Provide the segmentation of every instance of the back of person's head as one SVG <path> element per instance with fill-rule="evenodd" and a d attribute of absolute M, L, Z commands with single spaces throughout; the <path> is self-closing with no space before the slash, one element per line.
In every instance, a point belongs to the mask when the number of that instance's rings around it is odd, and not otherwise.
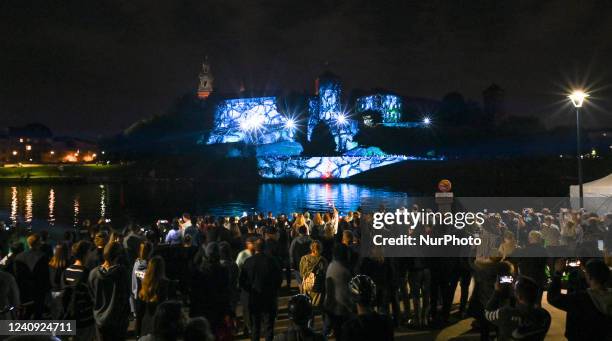
<path fill-rule="evenodd" d="M 153 245 L 151 242 L 147 241 L 142 241 L 139 246 L 138 258 L 142 260 L 148 260 L 150 257 L 152 253 Z"/>
<path fill-rule="evenodd" d="M 541 244 L 542 240 L 542 236 L 541 232 L 535 230 L 530 232 L 529 231 L 528 238 L 529 243 L 534 244 Z"/>
<path fill-rule="evenodd" d="M 203 317 L 196 317 L 190 319 L 185 327 L 185 330 L 183 336 L 183 341 L 213 341 L 215 340 L 214 336 L 211 331 L 210 325 L 207 319 Z"/>
<path fill-rule="evenodd" d="M 83 261 L 85 258 L 88 252 L 91 247 L 91 245 L 88 241 L 82 240 L 72 245 L 72 255 L 76 260 Z"/>
<path fill-rule="evenodd" d="M 108 233 L 104 231 L 100 231 L 96 233 L 94 240 L 94 245 L 98 248 L 104 248 L 107 243 L 108 239 Z"/>
<path fill-rule="evenodd" d="M 114 242 L 109 242 L 104 248 L 103 256 L 104 260 L 105 261 L 111 264 L 116 264 L 123 251 L 123 249 L 120 243 L 118 242 L 112 241 Z"/>
<path fill-rule="evenodd" d="M 147 267 L 144 278 L 143 278 L 140 291 L 138 296 L 142 301 L 149 302 L 157 302 L 159 299 L 158 294 L 158 290 L 160 283 L 165 277 L 165 262 L 163 258 L 159 256 L 155 256 L 148 262 Z"/>
<path fill-rule="evenodd" d="M 349 230 L 344 230 L 342 236 L 342 241 L 347 244 L 352 242 L 353 240 L 353 232 Z"/>
<path fill-rule="evenodd" d="M 49 266 L 52 268 L 57 269 L 61 269 L 66 268 L 68 261 L 69 256 L 66 247 L 63 243 L 60 243 L 55 247 L 53 255 L 50 261 L 49 262 Z"/>
<path fill-rule="evenodd" d="M 262 253 L 264 251 L 265 247 L 265 243 L 263 239 L 259 238 L 254 242 L 254 251 L 258 253 Z"/>
<path fill-rule="evenodd" d="M 27 243 L 30 249 L 36 249 L 40 246 L 41 242 L 41 240 L 40 235 L 36 233 L 31 233 L 27 238 Z"/>
<path fill-rule="evenodd" d="M 185 220 L 191 220 L 191 215 L 188 213 L 183 213 L 182 217 L 184 221 Z"/>
<path fill-rule="evenodd" d="M 231 254 L 232 252 L 231 246 L 227 241 L 223 241 L 219 243 L 219 251 L 220 259 L 225 260 L 232 260 Z"/>
<path fill-rule="evenodd" d="M 306 325 L 308 321 L 312 318 L 313 308 L 312 310 L 311 299 L 306 295 L 302 294 L 298 294 L 291 297 L 288 303 L 288 316 L 295 324 L 300 325 Z"/>
<path fill-rule="evenodd" d="M 343 263 L 346 263 L 348 260 L 348 253 L 347 248 L 345 245 L 341 244 L 335 244 L 333 248 L 333 260 Z"/>
<path fill-rule="evenodd" d="M 515 295 L 521 302 L 529 306 L 532 306 L 537 303 L 537 300 L 539 291 L 539 287 L 536 282 L 532 279 L 526 276 L 522 276 L 517 279 L 514 287 Z"/>
<path fill-rule="evenodd" d="M 322 251 L 323 247 L 321 242 L 317 240 L 313 240 L 310 245 L 310 252 L 316 255 L 320 255 Z"/>
<path fill-rule="evenodd" d="M 306 226 L 300 226 L 298 229 L 298 233 L 301 235 L 306 235 L 308 232 L 308 230 Z"/>
<path fill-rule="evenodd" d="M 206 249 L 205 248 L 207 258 L 212 261 L 217 261 L 220 259 L 220 255 L 219 244 L 216 242 L 211 242 L 207 244 Z"/>
<path fill-rule="evenodd" d="M 177 340 L 183 332 L 185 328 L 185 318 L 182 312 L 182 304 L 177 301 L 166 301 L 158 305 L 153 320 L 153 334 L 156 340 L 160 339 L 166 341 L 173 340 Z"/>
<path fill-rule="evenodd" d="M 586 263 L 585 267 L 587 276 L 588 283 L 594 282 L 599 285 L 603 285 L 607 282 L 610 277 L 610 270 L 603 260 L 599 259 L 592 259 Z"/>
<path fill-rule="evenodd" d="M 354 303 L 359 304 L 366 307 L 369 307 L 373 305 L 376 299 L 376 286 L 373 280 L 369 277 L 365 275 L 357 275 L 350 280 L 349 285 L 349 290 L 352 299 Z"/>
<path fill-rule="evenodd" d="M 18 254 L 24 251 L 25 247 L 24 248 L 24 244 L 19 241 L 15 241 L 10 244 L 10 252 L 13 254 Z"/>

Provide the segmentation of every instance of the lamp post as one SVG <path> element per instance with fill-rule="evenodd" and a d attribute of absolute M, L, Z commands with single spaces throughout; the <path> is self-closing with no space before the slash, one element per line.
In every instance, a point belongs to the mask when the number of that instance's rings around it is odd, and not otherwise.
<path fill-rule="evenodd" d="M 577 148 L 578 173 L 579 191 L 579 200 L 580 208 L 584 208 L 583 187 L 583 181 L 582 158 L 581 143 L 580 114 L 580 110 L 585 100 L 589 95 L 581 90 L 576 90 L 571 93 L 568 97 L 572 102 L 575 108 L 576 112 L 576 126 Z"/>

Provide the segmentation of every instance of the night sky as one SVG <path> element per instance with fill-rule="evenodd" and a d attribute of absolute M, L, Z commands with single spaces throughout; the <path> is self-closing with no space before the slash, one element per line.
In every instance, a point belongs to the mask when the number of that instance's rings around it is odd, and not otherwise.
<path fill-rule="evenodd" d="M 572 84 L 588 84 L 592 92 L 592 104 L 585 109 L 585 123 L 591 128 L 612 126 L 612 74 L 609 70 L 612 56 L 612 1 L 565 1 L 559 0 L 513 1 L 472 0 L 468 1 L 376 1 L 346 0 L 273 1 L 229 0 L 211 1 L 105 0 L 95 1 L 73 0 L 3 0 L 0 5 L 0 127 L 36 122 L 47 124 L 58 134 L 93 136 L 118 132 L 136 120 L 165 111 L 177 97 L 196 90 L 201 60 L 209 54 L 217 91 L 237 91 L 242 79 L 249 88 L 312 91 L 314 78 L 327 68 L 342 77 L 346 89 L 388 88 L 406 96 L 439 98 L 452 90 L 480 102 L 482 90 L 494 81 L 505 89 L 507 110 L 510 114 L 537 115 L 548 124 L 571 124 L 573 117 L 564 103 L 563 92 Z"/>

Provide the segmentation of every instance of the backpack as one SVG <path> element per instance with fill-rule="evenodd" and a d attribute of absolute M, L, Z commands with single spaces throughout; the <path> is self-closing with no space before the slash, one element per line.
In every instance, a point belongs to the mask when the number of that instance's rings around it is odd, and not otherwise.
<path fill-rule="evenodd" d="M 316 293 L 320 293 L 324 292 L 325 276 L 325 269 L 323 268 L 322 257 L 318 262 L 313 269 L 302 282 L 302 288 L 305 293 L 309 293 L 312 292 Z"/>

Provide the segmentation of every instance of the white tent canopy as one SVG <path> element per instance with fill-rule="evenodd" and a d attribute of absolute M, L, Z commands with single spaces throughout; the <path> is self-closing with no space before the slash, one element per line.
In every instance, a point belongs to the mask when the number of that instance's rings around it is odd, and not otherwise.
<path fill-rule="evenodd" d="M 596 212 L 600 214 L 604 214 L 612 211 L 612 173 L 602 178 L 589 182 L 583 184 L 584 207 L 587 211 Z M 572 207 L 577 209 L 579 205 L 578 199 L 579 197 L 579 185 L 572 185 L 569 189 Z"/>

